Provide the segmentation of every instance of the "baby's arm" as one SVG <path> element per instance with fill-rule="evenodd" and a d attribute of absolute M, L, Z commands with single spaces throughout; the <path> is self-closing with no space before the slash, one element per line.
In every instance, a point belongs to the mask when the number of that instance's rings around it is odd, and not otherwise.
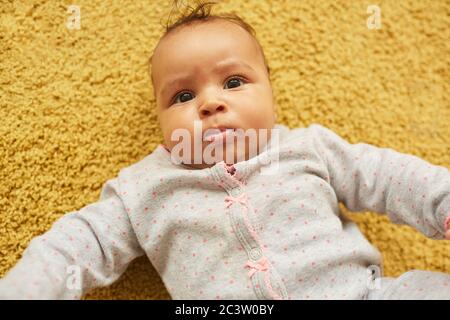
<path fill-rule="evenodd" d="M 417 229 L 427 236 L 434 239 L 443 239 L 446 233 L 448 218 L 450 214 L 450 171 L 445 167 L 433 165 L 413 155 L 400 153 L 388 148 L 379 148 L 365 143 L 351 144 L 346 141 L 330 130 L 320 125 L 311 125 L 312 138 L 319 155 L 327 165 L 331 185 L 334 189 L 339 201 L 343 202 L 349 210 L 356 211 L 369 210 L 380 213 L 386 213 L 393 222 L 401 224 L 407 224 Z"/>
<path fill-rule="evenodd" d="M 92 288 L 109 285 L 119 278 L 133 259 L 144 254 L 136 238 L 124 205 L 119 196 L 119 188 L 117 179 L 111 179 L 104 185 L 99 202 L 93 203 L 75 212 L 67 213 L 55 222 L 49 231 L 37 237 L 33 238 L 18 262 L 0 281 L 0 299 L 78 299 Z"/>

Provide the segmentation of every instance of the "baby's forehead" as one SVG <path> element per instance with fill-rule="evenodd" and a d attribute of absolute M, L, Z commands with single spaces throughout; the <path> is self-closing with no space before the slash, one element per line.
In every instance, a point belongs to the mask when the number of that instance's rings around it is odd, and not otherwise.
<path fill-rule="evenodd" d="M 260 50 L 262 49 L 258 42 L 252 34 L 241 26 L 236 23 L 222 19 L 216 19 L 209 21 L 196 22 L 186 25 L 180 26 L 166 34 L 159 40 L 157 45 L 155 48 L 153 56 L 168 50 L 173 50 L 173 46 L 176 46 L 178 50 L 182 50 L 183 43 L 186 43 L 188 36 L 196 35 L 200 35 L 204 36 L 206 30 L 206 34 L 217 39 L 223 39 L 228 35 L 233 35 L 233 39 L 235 43 L 239 43 L 241 47 L 248 45 L 255 49 Z M 207 43 L 204 43 L 205 50 L 208 50 Z M 225 35 L 224 31 L 227 31 Z"/>
<path fill-rule="evenodd" d="M 157 79 L 153 79 L 153 69 L 157 68 L 161 71 L 166 68 L 172 69 L 180 63 L 192 61 L 193 57 L 200 60 L 204 54 L 202 50 L 207 50 L 208 55 L 215 48 L 220 47 L 225 53 L 227 52 L 231 55 L 235 55 L 239 52 L 245 52 L 246 60 L 254 61 L 256 55 L 261 54 L 263 58 L 262 49 L 255 38 L 247 30 L 233 22 L 227 21 L 212 21 L 193 24 L 194 25 L 181 26 L 167 34 L 161 39 L 155 49 L 151 60 L 152 70 L 152 81 Z M 166 78 L 166 72 L 158 72 L 158 79 Z M 162 62 L 167 66 L 163 68 L 156 66 Z M 190 50 L 185 48 L 196 48 L 198 50 Z M 194 51 L 194 56 L 190 55 Z"/>

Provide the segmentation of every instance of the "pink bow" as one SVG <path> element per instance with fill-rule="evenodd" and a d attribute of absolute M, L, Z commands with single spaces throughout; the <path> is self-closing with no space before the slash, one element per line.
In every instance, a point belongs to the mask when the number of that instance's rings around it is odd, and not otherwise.
<path fill-rule="evenodd" d="M 244 193 L 237 197 L 229 196 L 228 195 L 225 199 L 225 202 L 229 202 L 227 204 L 227 209 L 232 203 L 233 202 L 238 202 L 244 205 L 246 205 L 247 199 L 247 197 L 245 193 Z"/>
<path fill-rule="evenodd" d="M 265 256 L 256 263 L 250 262 L 252 261 L 247 261 L 245 267 L 248 267 L 252 270 L 249 270 L 248 277 L 249 275 L 250 279 L 257 270 L 264 271 L 268 270 L 268 262 Z"/>

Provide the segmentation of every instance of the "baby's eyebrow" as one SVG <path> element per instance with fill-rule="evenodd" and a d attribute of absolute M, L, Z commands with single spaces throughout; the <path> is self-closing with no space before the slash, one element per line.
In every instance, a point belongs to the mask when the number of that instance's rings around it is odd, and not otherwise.
<path fill-rule="evenodd" d="M 214 72 L 223 71 L 237 67 L 241 67 L 249 69 L 255 72 L 254 68 L 247 63 L 243 61 L 239 60 L 225 60 L 216 64 L 211 71 Z M 161 95 L 164 96 L 164 95 L 170 88 L 178 85 L 185 82 L 190 79 L 190 74 L 188 73 L 177 77 L 171 80 L 168 80 L 161 90 Z"/>

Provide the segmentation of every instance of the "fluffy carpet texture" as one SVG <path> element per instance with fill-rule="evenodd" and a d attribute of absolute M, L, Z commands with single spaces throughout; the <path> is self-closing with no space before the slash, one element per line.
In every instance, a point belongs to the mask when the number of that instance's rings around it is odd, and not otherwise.
<path fill-rule="evenodd" d="M 138 161 L 153 151 L 162 140 L 155 112 L 155 101 L 147 68 L 147 61 L 163 31 L 163 26 L 171 7 L 171 1 L 141 0 L 11 1 L 0 0 L 0 239 L 0 276 L 4 275 L 18 260 L 32 238 L 47 231 L 54 221 L 66 213 L 98 200 L 103 183 L 117 175 L 120 169 Z M 364 142 L 416 155 L 436 165 L 450 167 L 449 47 L 450 3 L 446 0 L 420 1 L 373 1 L 227 0 L 214 7 L 213 12 L 236 12 L 253 25 L 268 59 L 279 114 L 278 121 L 291 127 L 302 127 L 319 122 L 353 143 Z M 359 225 L 364 234 L 383 254 L 386 276 L 396 276 L 411 269 L 423 269 L 450 273 L 450 242 L 428 239 L 408 226 L 393 225 L 385 216 L 371 212 L 351 213 L 341 204 L 342 211 Z M 85 299 L 171 299 L 148 259 L 143 257 L 133 262 L 118 282 L 107 288 L 95 289 L 86 295 Z M 375 3 L 381 10 L 381 29 L 369 29 L 367 7 Z M 70 4 L 78 5 L 81 11 L 80 29 L 69 29 L 66 24 L 72 14 L 67 9 Z"/>

